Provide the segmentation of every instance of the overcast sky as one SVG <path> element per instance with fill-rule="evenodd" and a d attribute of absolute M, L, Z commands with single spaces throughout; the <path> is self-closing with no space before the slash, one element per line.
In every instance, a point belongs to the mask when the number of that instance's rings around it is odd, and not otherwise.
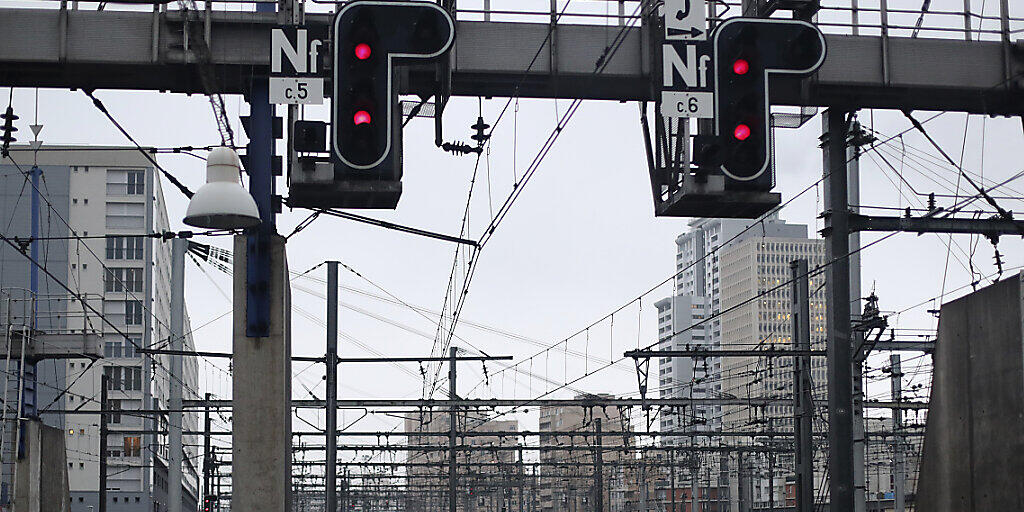
<path fill-rule="evenodd" d="M 669 295 L 666 285 L 608 319 L 586 328 L 674 273 L 675 237 L 686 230 L 688 219 L 655 218 L 636 103 L 586 102 L 570 122 L 482 253 L 457 333 L 456 346 L 473 346 L 494 355 L 513 355 L 518 361 L 583 329 L 568 345 L 592 358 L 566 357 L 563 346 L 498 376 L 499 365 L 487 364 L 488 384 L 479 363 L 460 366 L 460 392 L 475 397 L 533 397 L 552 389 L 539 376 L 560 383 L 575 379 L 628 349 L 656 341 L 655 301 Z M 331 218 L 321 218 L 288 241 L 290 269 L 301 272 L 326 260 L 339 260 L 405 302 L 434 311 L 440 310 L 453 258 L 454 244 Z M 863 291 L 876 291 L 884 311 L 910 310 L 889 319 L 898 328 L 934 328 L 935 320 L 927 311 L 940 303 L 927 300 L 948 291 L 947 300 L 970 291 L 971 271 L 986 276 L 995 272 L 991 242 L 958 234 L 948 252 L 946 236 L 899 234 L 863 252 Z M 406 127 L 404 192 L 397 211 L 355 212 L 433 231 L 458 234 L 476 158 L 446 154 L 433 146 L 433 120 L 417 118 Z M 567 100 L 523 100 L 499 124 L 489 153 L 480 162 L 470 212 L 470 237 L 477 239 L 569 104 Z M 921 207 L 925 200 L 914 192 L 954 193 L 958 174 L 920 134 L 909 132 L 862 159 L 862 204 L 889 207 Z M 151 92 L 96 91 L 113 114 L 143 146 L 205 146 L 220 142 L 206 97 Z M 1021 172 L 1022 130 L 1020 120 L 945 113 L 924 125 L 945 150 L 988 185 Z M 343 289 L 341 299 L 342 356 L 370 355 L 364 345 L 387 355 L 424 355 L 430 352 L 436 325 L 411 310 Z M 47 144 L 123 145 L 128 143 L 80 91 L 39 90 L 38 121 L 45 126 L 40 137 Z M 227 351 L 231 348 L 229 311 L 230 278 L 207 266 L 208 275 L 189 263 L 186 290 L 192 327 L 206 325 L 194 333 L 198 350 Z M 778 190 L 786 201 L 821 177 L 820 116 L 798 130 L 775 130 Z M 342 365 L 342 398 L 419 397 L 421 389 L 417 365 Z M 304 356 L 324 352 L 324 283 L 302 277 L 293 283 L 293 352 Z M 637 393 L 637 380 L 630 361 L 575 382 L 572 387 L 592 392 Z M 446 140 L 468 140 L 479 110 L 477 98 L 455 98 L 444 118 Z M 791 203 L 780 214 L 788 222 L 808 224 L 813 237 L 821 227 L 822 191 L 818 186 Z M 205 162 L 183 155 L 160 155 L 159 163 L 195 191 L 205 181 Z M 295 398 L 323 397 L 322 366 L 296 365 Z M 910 128 L 899 112 L 862 111 L 859 120 L 885 137 Z M 221 397 L 231 396 L 226 362 L 201 365 L 203 388 Z M 35 90 L 14 90 L 15 111 L 22 117 L 21 143 L 34 116 Z M 1008 275 L 1022 263 L 1021 241 L 1008 237 L 998 243 Z M 187 204 L 184 196 L 164 182 L 168 213 L 178 229 Z M 287 235 L 309 212 L 287 210 L 278 218 L 279 232 Z M 245 139 L 236 117 L 248 109 L 238 95 L 225 98 L 240 142 Z M 342 269 L 342 284 L 381 295 L 368 281 Z M 507 99 L 483 100 L 483 118 L 491 124 Z M 362 419 L 359 430 L 391 427 L 397 419 Z M 1021 197 L 1024 182 L 1009 183 L 998 195 Z M 1019 199 L 1000 199 L 1001 207 L 1023 211 Z M 224 237 L 201 240 L 230 250 L 230 240 Z M 525 428 L 536 428 L 536 414 L 520 415 Z M 309 109 L 307 117 L 326 119 L 325 109 Z M 880 160 L 880 154 L 901 171 L 902 180 Z M 574 391 L 565 388 L 551 397 L 571 397 Z M 960 194 L 973 194 L 966 182 L 960 181 Z M 918 119 L 929 119 L 938 113 L 916 112 Z M 324 280 L 323 266 L 309 275 Z M 949 206 L 952 198 L 938 198 L 939 206 Z M 877 214 L 900 215 L 898 211 L 872 210 Z M 311 422 L 323 421 L 312 413 L 304 414 Z M 865 234 L 864 244 L 878 238 Z M 360 416 L 349 410 L 346 420 Z"/>

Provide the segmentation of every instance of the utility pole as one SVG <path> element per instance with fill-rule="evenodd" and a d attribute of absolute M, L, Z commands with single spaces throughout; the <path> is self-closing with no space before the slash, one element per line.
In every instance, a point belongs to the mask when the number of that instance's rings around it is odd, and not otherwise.
<path fill-rule="evenodd" d="M 771 448 L 767 455 L 768 459 L 768 496 L 769 512 L 775 512 L 775 484 L 774 475 L 775 471 L 774 432 L 773 417 L 769 416 L 768 418 L 769 438 L 769 445 Z"/>
<path fill-rule="evenodd" d="M 168 464 L 168 487 L 167 492 L 168 512 L 182 512 L 182 458 L 183 454 L 182 439 L 182 381 L 183 377 L 181 352 L 184 348 L 184 270 L 188 239 L 174 238 L 171 242 L 170 344 L 170 350 L 180 352 L 170 355 L 168 434 L 169 445 Z"/>
<path fill-rule="evenodd" d="M 232 478 L 232 508 L 254 512 L 275 512 L 291 509 L 291 353 L 290 296 L 285 239 L 276 233 L 276 212 L 280 205 L 275 189 L 276 181 L 272 167 L 275 140 L 273 134 L 274 107 L 269 100 L 269 80 L 267 76 L 251 76 L 244 98 L 250 105 L 246 170 L 249 175 L 249 191 L 257 206 L 261 223 L 235 239 L 234 255 L 233 381 Z M 258 13 L 277 13 L 277 23 L 290 24 L 294 11 L 294 0 L 281 0 L 277 2 L 258 2 L 255 8 Z"/>
<path fill-rule="evenodd" d="M 903 431 L 902 410 L 895 407 L 892 411 L 892 421 L 894 456 L 894 469 L 893 473 L 894 487 L 894 512 L 905 512 L 904 494 L 905 476 L 903 441 Z M 899 405 L 902 401 L 902 383 L 901 356 L 893 353 L 890 357 L 890 369 L 892 401 Z"/>
<path fill-rule="evenodd" d="M 691 512 L 695 512 L 700 509 L 698 496 L 699 492 L 698 472 L 699 462 L 696 453 L 692 454 L 690 473 L 691 473 Z"/>
<path fill-rule="evenodd" d="M 603 469 L 602 428 L 602 420 L 599 416 L 595 421 L 596 436 L 595 463 L 595 510 L 598 512 L 604 512 L 603 501 Z"/>
<path fill-rule="evenodd" d="M 211 457 L 214 462 L 214 468 L 215 474 L 214 474 L 216 487 L 214 492 L 217 497 L 215 501 L 215 510 L 218 511 L 222 510 L 221 503 L 221 496 L 222 492 L 221 485 L 222 481 L 220 471 L 217 467 L 216 454 L 217 452 L 216 447 L 213 447 Z"/>
<path fill-rule="evenodd" d="M 37 390 L 37 363 L 24 361 L 22 356 L 22 395 L 20 399 L 22 418 L 34 419 L 38 417 Z M 32 184 L 31 205 L 31 231 L 30 254 L 33 261 L 40 262 L 40 179 L 43 171 L 34 164 L 30 171 Z M 38 299 L 39 289 L 39 267 L 35 264 L 29 264 L 31 300 L 30 323 L 33 333 L 40 328 L 38 314 L 39 303 Z M 18 421 L 19 428 L 24 436 L 25 422 Z"/>
<path fill-rule="evenodd" d="M 456 361 L 457 347 L 450 347 L 449 366 L 449 399 L 453 401 L 452 405 L 449 412 L 449 470 L 448 481 L 449 503 L 449 512 L 457 512 L 456 501 L 456 487 L 457 483 L 456 464 L 456 439 L 457 417 L 457 410 L 454 402 L 457 398 Z"/>
<path fill-rule="evenodd" d="M 857 359 L 853 361 L 852 374 L 854 463 L 855 507 L 856 512 L 867 512 L 866 494 L 866 478 L 867 438 L 865 432 L 864 413 L 863 360 Z M 851 214 L 858 214 L 860 201 L 859 160 L 861 152 L 860 147 L 875 140 L 863 130 L 858 122 L 854 121 L 850 127 L 846 155 L 848 175 L 848 198 Z M 849 270 L 851 319 L 860 319 L 862 313 L 861 296 L 861 278 L 860 231 L 853 230 L 849 234 Z M 860 347 L 863 342 L 864 332 L 856 329 L 852 334 L 851 347 Z"/>
<path fill-rule="evenodd" d="M 211 495 L 211 474 L 212 464 L 211 441 L 211 429 L 212 425 L 211 418 L 211 411 L 209 403 L 212 397 L 212 393 L 205 393 L 205 399 L 206 403 L 204 411 L 204 447 L 203 470 L 202 492 L 201 503 L 205 502 L 206 497 Z"/>
<path fill-rule="evenodd" d="M 338 369 L 337 354 L 338 332 L 338 295 L 339 285 L 338 278 L 339 262 L 330 260 L 327 264 L 328 276 L 327 289 L 326 393 L 326 434 L 325 507 L 327 512 L 337 512 L 337 375 Z"/>
<path fill-rule="evenodd" d="M 852 332 L 850 298 L 850 239 L 847 163 L 846 153 L 847 137 L 847 111 L 831 108 L 824 112 L 822 141 L 824 169 L 825 207 L 826 270 L 828 351 L 827 372 L 828 395 L 829 487 L 832 512 L 853 512 L 855 508 L 853 426 Z"/>
<path fill-rule="evenodd" d="M 108 416 L 106 412 L 109 406 L 108 401 L 108 396 L 109 376 L 104 372 L 101 377 L 99 428 L 100 439 L 99 440 L 99 457 L 98 512 L 106 512 L 107 508 L 107 454 Z"/>
<path fill-rule="evenodd" d="M 646 478 L 646 452 L 641 450 L 640 458 L 639 485 L 641 490 L 640 495 L 641 512 L 647 512 L 648 509 L 647 504 L 647 496 L 648 490 Z"/>
<path fill-rule="evenodd" d="M 676 501 L 676 493 L 675 484 L 676 482 L 674 448 L 668 452 L 670 469 L 670 490 L 671 496 L 670 498 L 671 512 L 677 512 Z"/>
<path fill-rule="evenodd" d="M 814 495 L 813 446 L 812 435 L 814 406 L 811 388 L 811 356 L 794 356 L 794 433 L 796 449 L 796 511 L 801 512 L 812 512 L 814 508 Z M 794 351 L 810 351 L 810 336 L 808 268 L 807 259 L 791 261 L 791 314 Z"/>
<path fill-rule="evenodd" d="M 523 456 L 523 450 L 520 445 L 518 452 L 519 460 L 519 471 L 520 475 L 519 482 L 519 512 L 524 512 L 524 507 L 525 495 L 524 491 L 525 469 L 524 461 Z"/>

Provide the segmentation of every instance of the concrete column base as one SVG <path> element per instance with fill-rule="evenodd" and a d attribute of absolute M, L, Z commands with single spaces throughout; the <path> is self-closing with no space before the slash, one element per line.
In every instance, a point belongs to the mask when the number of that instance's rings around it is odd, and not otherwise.
<path fill-rule="evenodd" d="M 45 425 L 37 420 L 24 422 L 25 450 L 24 457 L 16 461 L 16 473 L 14 512 L 65 512 L 70 510 L 70 502 L 64 434 L 61 429 Z"/>
<path fill-rule="evenodd" d="M 232 509 L 250 512 L 287 512 L 291 510 L 291 380 L 290 291 L 284 238 L 275 235 L 271 240 L 270 313 L 270 336 L 265 338 L 250 338 L 246 336 L 246 236 L 236 236 L 234 246 L 233 374 L 232 443 Z"/>

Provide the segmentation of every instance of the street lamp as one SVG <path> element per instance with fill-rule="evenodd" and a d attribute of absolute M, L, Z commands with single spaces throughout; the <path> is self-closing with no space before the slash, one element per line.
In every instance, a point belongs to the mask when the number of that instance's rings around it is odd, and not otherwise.
<path fill-rule="evenodd" d="M 241 166 L 239 158 L 233 149 L 226 147 L 216 147 L 210 153 L 207 160 L 207 181 L 192 197 L 187 209 L 184 223 L 191 226 L 210 229 L 241 229 L 253 227 L 260 223 L 260 217 L 254 198 L 240 185 L 239 176 Z"/>

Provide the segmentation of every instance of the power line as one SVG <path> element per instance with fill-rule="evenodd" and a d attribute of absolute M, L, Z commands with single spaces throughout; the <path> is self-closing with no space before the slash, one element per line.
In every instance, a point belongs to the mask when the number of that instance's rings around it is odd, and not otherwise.
<path fill-rule="evenodd" d="M 520 180 L 501 206 L 479 239 L 480 249 L 484 247 L 500 224 L 550 151 L 566 126 L 582 103 L 582 99 L 575 99 L 542 145 Z M 468 295 L 469 287 L 478 265 L 479 249 L 470 258 L 463 285 L 456 300 L 456 305 L 452 313 L 452 320 L 447 337 L 442 345 L 441 352 L 447 350 Z M 611 45 L 607 46 L 595 64 L 592 76 L 602 73 L 625 40 L 625 35 L 637 20 L 636 14 L 646 7 L 650 0 L 641 0 L 634 12 L 634 18 L 622 26 Z M 439 364 L 432 379 L 431 396 L 435 389 L 441 366 Z"/>
<path fill-rule="evenodd" d="M 155 166 L 186 198 L 191 199 L 195 194 L 176 178 L 162 167 L 156 161 L 127 131 L 113 116 L 107 109 L 103 103 L 94 94 L 93 90 L 82 89 L 82 92 L 92 99 L 93 105 L 107 117 L 110 121 L 129 141 L 133 143 L 141 154 Z"/>

